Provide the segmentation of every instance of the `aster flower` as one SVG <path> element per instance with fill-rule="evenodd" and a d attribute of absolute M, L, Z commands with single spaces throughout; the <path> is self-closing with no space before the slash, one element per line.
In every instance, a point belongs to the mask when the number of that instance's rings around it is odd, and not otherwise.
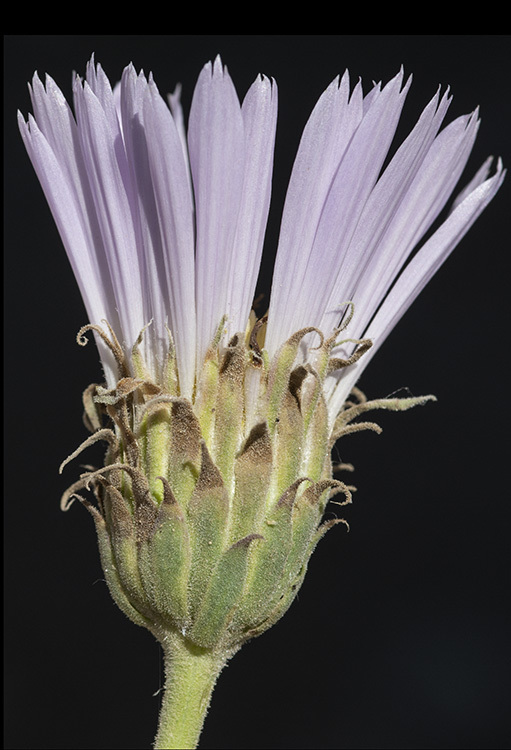
<path fill-rule="evenodd" d="M 310 556 L 324 532 L 344 519 L 322 521 L 327 502 L 350 503 L 350 486 L 335 478 L 330 452 L 337 438 L 361 429 L 379 430 L 377 424 L 358 419 L 373 409 L 404 410 L 434 397 L 368 400 L 355 386 L 362 372 L 405 311 L 499 189 L 505 174 L 499 159 L 492 174 L 490 158 L 452 202 L 446 218 L 436 225 L 464 171 L 479 125 L 477 111 L 442 126 L 452 97 L 439 89 L 390 160 L 389 153 L 411 81 L 400 71 L 391 81 L 364 92 L 360 81 L 352 88 L 348 73 L 332 82 L 314 108 L 300 142 L 285 201 L 268 311 L 258 319 L 252 310 L 270 202 L 277 109 L 277 83 L 260 75 L 240 103 L 229 74 L 218 58 L 199 73 L 186 130 L 178 90 L 165 101 L 152 78 L 128 66 L 113 90 L 103 70 L 91 59 L 84 79 L 73 79 L 74 114 L 53 79 L 34 76 L 30 90 L 34 114 L 19 120 L 21 134 L 57 225 L 80 289 L 89 321 L 77 335 L 81 345 L 94 332 L 106 382 L 88 387 L 83 396 L 86 423 L 92 434 L 62 465 L 99 439 L 108 444 L 104 467 L 84 473 L 63 495 L 64 510 L 78 497 L 94 517 L 104 572 L 114 600 L 130 619 L 151 631 L 164 647 L 168 679 L 156 743 L 157 748 L 196 747 L 216 677 L 242 644 L 271 627 L 289 608 L 303 579 Z M 78 493 L 92 489 L 96 504 Z"/>

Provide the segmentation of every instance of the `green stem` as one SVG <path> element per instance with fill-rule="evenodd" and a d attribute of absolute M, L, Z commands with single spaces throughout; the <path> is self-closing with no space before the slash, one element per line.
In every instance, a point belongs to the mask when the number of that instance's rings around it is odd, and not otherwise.
<path fill-rule="evenodd" d="M 166 679 L 164 695 L 161 708 L 158 731 L 154 746 L 155 750 L 194 750 L 197 746 L 216 681 L 227 660 L 228 655 L 197 647 L 183 640 L 172 637 L 163 643 Z"/>

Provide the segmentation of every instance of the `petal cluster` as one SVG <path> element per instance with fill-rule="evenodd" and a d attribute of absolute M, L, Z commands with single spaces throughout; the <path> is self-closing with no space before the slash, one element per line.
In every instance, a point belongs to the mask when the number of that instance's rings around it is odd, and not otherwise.
<path fill-rule="evenodd" d="M 131 350 L 144 329 L 142 340 L 144 359 L 153 378 L 160 381 L 171 337 L 176 351 L 181 395 L 192 397 L 196 370 L 223 316 L 227 314 L 227 334 L 246 328 L 255 291 L 269 206 L 277 109 L 276 85 L 267 78 L 258 77 L 240 104 L 230 76 L 219 59 L 203 68 L 194 93 L 186 140 L 178 91 L 170 98 L 170 108 L 151 79 L 128 65 L 118 86 L 112 88 L 102 68 L 90 61 L 84 81 L 76 76 L 73 87 L 74 116 L 60 89 L 48 75 L 44 86 L 36 74 L 30 90 L 34 114 L 26 121 L 19 115 L 21 134 L 53 214 L 82 293 L 90 323 L 100 325 L 106 319 L 124 349 Z M 98 338 L 107 380 L 112 387 L 118 378 L 111 354 Z"/>
<path fill-rule="evenodd" d="M 360 339 L 373 341 L 371 350 L 350 367 L 333 373 L 325 384 L 330 412 L 334 419 L 361 373 L 405 311 L 499 189 L 505 174 L 499 159 L 493 176 L 489 176 L 492 159 L 488 159 L 454 202 L 446 219 L 418 249 L 422 240 L 446 206 L 464 170 L 480 125 L 477 112 L 459 117 L 441 129 L 451 98 L 448 93 L 436 92 L 414 127 L 389 160 L 389 152 L 410 82 L 400 73 L 384 87 L 376 85 L 364 96 L 359 82 L 350 94 L 348 74 L 334 81 L 320 98 L 304 130 L 290 182 L 283 216 L 269 311 L 266 343 L 270 356 L 289 335 L 305 326 L 314 326 L 328 334 L 346 317 L 348 300 L 355 308 L 342 337 L 344 343 L 332 352 L 346 359 L 354 352 Z M 313 357 L 310 347 L 304 356 Z"/>
<path fill-rule="evenodd" d="M 35 115 L 19 119 L 22 136 L 49 203 L 78 282 L 91 324 L 107 320 L 123 348 L 129 351 L 139 339 L 150 375 L 160 382 L 171 339 L 176 352 L 181 397 L 191 398 L 210 344 L 224 319 L 223 342 L 247 328 L 259 270 L 270 200 L 277 111 L 277 84 L 262 75 L 256 79 L 241 104 L 228 71 L 218 58 L 204 67 L 198 78 L 185 131 L 178 90 L 165 101 L 152 79 L 128 66 L 114 89 L 102 69 L 91 60 L 84 79 L 74 78 L 74 114 L 51 77 L 43 84 L 35 74 L 30 90 Z M 331 336 L 347 318 L 347 302 L 355 308 L 332 354 L 347 361 L 362 338 L 374 341 L 370 351 L 351 365 L 330 373 L 325 382 L 325 395 L 333 421 L 360 374 L 404 312 L 498 190 L 505 174 L 499 159 L 492 175 L 490 158 L 452 204 L 446 219 L 434 229 L 463 173 L 480 124 L 477 111 L 442 126 L 451 100 L 449 92 L 435 94 L 404 141 L 395 148 L 396 129 L 411 81 L 400 71 L 391 81 L 364 92 L 360 81 L 352 87 L 347 73 L 333 81 L 320 98 L 305 127 L 287 190 L 263 343 L 270 361 L 295 332 L 311 326 Z M 113 387 L 117 376 L 110 351 L 98 340 L 108 384 Z M 313 368 L 317 339 L 313 333 L 303 339 L 301 357 Z"/>

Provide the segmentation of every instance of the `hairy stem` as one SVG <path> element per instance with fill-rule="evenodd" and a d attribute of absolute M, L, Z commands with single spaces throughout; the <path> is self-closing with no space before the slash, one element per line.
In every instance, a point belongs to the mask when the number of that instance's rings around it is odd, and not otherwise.
<path fill-rule="evenodd" d="M 165 661 L 165 690 L 160 713 L 158 731 L 154 746 L 155 750 L 194 750 L 197 746 L 216 681 L 228 658 L 228 654 L 215 652 L 211 650 L 197 647 L 181 638 L 170 637 L 162 643 Z"/>

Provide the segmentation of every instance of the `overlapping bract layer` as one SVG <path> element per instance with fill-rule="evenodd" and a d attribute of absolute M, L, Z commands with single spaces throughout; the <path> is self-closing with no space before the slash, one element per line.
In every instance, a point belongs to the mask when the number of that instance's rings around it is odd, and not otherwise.
<path fill-rule="evenodd" d="M 271 626 L 285 612 L 297 593 L 314 547 L 325 531 L 339 521 L 335 518 L 320 524 L 330 494 L 344 493 L 343 503 L 351 501 L 349 487 L 332 477 L 330 429 L 320 373 L 294 363 L 300 341 L 311 331 L 307 328 L 293 336 L 269 363 L 253 338 L 237 333 L 224 350 L 214 344 L 209 348 L 194 404 L 168 386 L 167 390 L 126 371 L 113 390 L 94 385 L 85 394 L 86 420 L 93 433 L 82 449 L 98 438 L 109 442 L 104 468 L 84 474 L 62 498 L 65 508 L 82 487 L 94 488 L 99 506 L 88 505 L 96 521 L 105 575 L 118 605 L 135 621 L 159 635 L 173 629 L 198 646 L 229 651 Z M 326 372 L 332 343 L 322 342 Z M 257 394 L 249 380 L 258 378 Z M 112 428 L 104 427 L 105 417 L 113 423 Z"/>

